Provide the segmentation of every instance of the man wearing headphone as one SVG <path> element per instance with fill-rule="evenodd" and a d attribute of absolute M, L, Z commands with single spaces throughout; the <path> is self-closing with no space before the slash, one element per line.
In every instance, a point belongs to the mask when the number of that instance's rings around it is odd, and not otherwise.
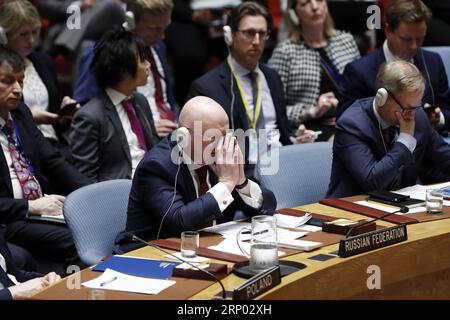
<path fill-rule="evenodd" d="M 354 102 L 337 121 L 336 132 L 333 148 L 333 160 L 331 178 L 327 197 L 337 198 L 366 193 L 373 190 L 393 190 L 416 184 L 419 178 L 421 183 L 426 184 L 442 182 L 450 180 L 450 147 L 429 123 L 427 116 L 422 107 L 422 98 L 425 87 L 425 81 L 421 73 L 415 65 L 405 61 L 397 60 L 382 65 L 377 75 L 376 83 L 377 93 L 375 97 L 361 99 Z"/>
<path fill-rule="evenodd" d="M 182 231 L 201 229 L 215 223 L 221 223 L 233 220 L 237 210 L 249 216 L 272 214 L 276 207 L 276 200 L 273 193 L 245 177 L 243 165 L 243 157 L 235 137 L 227 131 L 229 127 L 228 116 L 220 105 L 210 98 L 200 96 L 191 99 L 184 106 L 180 114 L 180 126 L 172 135 L 172 139 L 166 138 L 148 152 L 137 168 L 129 198 L 126 229 L 117 236 L 115 252 L 119 253 L 129 251 L 142 245 L 130 242 L 130 235 L 134 234 L 148 241 L 155 239 L 171 237 L 179 237 Z"/>
<path fill-rule="evenodd" d="M 337 110 L 339 116 L 357 99 L 368 97 L 375 94 L 375 78 L 381 64 L 399 59 L 414 63 L 423 75 L 426 81 L 423 99 L 425 110 L 431 123 L 437 130 L 450 129 L 450 92 L 444 66 L 441 57 L 436 53 L 420 49 L 427 31 L 427 25 L 432 13 L 421 0 L 390 0 L 386 10 L 386 22 L 384 28 L 386 39 L 382 47 L 377 49 L 372 53 L 347 65 L 344 72 L 341 85 L 343 93 L 343 99 Z"/>
<path fill-rule="evenodd" d="M 269 36 L 271 19 L 269 14 L 265 8 L 254 2 L 244 2 L 230 11 L 224 31 L 224 38 L 230 49 L 230 56 L 217 67 L 193 82 L 188 96 L 207 96 L 218 102 L 226 111 L 230 118 L 232 129 L 253 130 L 259 134 L 261 129 L 265 129 L 267 134 L 267 142 L 270 148 L 288 144 L 314 141 L 316 137 L 302 125 L 297 135 L 312 134 L 304 136 L 303 140 L 292 137 L 288 127 L 283 85 L 277 72 L 264 64 L 259 63 Z M 247 162 L 257 161 L 255 154 L 258 147 L 255 139 L 250 139 L 245 152 Z M 246 169 L 247 175 L 252 176 L 252 170 L 249 165 Z"/>

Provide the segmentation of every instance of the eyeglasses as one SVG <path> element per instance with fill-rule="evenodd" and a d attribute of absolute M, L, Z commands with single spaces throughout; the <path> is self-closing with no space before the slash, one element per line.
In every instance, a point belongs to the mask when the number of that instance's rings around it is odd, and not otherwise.
<path fill-rule="evenodd" d="M 236 30 L 242 33 L 247 40 L 253 40 L 257 33 L 259 35 L 260 39 L 267 40 L 268 40 L 270 36 L 270 32 L 266 31 L 259 31 L 252 29 L 247 29 L 243 30 Z"/>
<path fill-rule="evenodd" d="M 403 107 L 394 95 L 389 90 L 388 93 L 394 100 L 401 109 L 402 110 L 401 112 L 403 113 L 411 111 L 414 111 L 422 107 L 421 105 L 414 107 L 406 107 L 408 108 Z"/>

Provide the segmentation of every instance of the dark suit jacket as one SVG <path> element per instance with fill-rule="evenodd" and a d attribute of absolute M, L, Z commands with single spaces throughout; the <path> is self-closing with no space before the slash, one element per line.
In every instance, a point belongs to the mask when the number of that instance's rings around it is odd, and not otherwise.
<path fill-rule="evenodd" d="M 379 48 L 372 53 L 347 65 L 344 71 L 341 82 L 342 92 L 342 101 L 338 107 L 338 113 L 339 117 L 356 99 L 371 97 L 375 95 L 376 91 L 376 84 L 375 86 L 376 76 L 379 68 L 385 61 L 385 57 L 382 48 Z M 422 73 L 426 82 L 424 97 L 422 101 L 426 103 L 439 105 L 445 117 L 445 128 L 450 128 L 450 94 L 447 77 L 441 57 L 437 53 L 421 50 L 414 58 L 414 63 Z M 433 99 L 432 90 L 435 94 Z"/>
<path fill-rule="evenodd" d="M 99 94 L 101 90 L 94 76 L 91 72 L 90 69 L 94 56 L 94 46 L 90 46 L 83 55 L 80 62 L 79 75 L 74 92 L 74 99 L 83 104 L 87 103 L 91 99 Z M 164 81 L 166 81 L 166 93 L 168 102 L 175 113 L 175 106 L 172 87 L 170 80 L 170 72 L 167 57 L 166 47 L 164 42 L 160 41 L 153 47 L 155 50 L 162 65 L 164 72 Z"/>
<path fill-rule="evenodd" d="M 28 272 L 18 269 L 14 262 L 5 240 L 2 234 L 0 232 L 0 253 L 4 258 L 6 262 L 7 272 L 0 267 L 0 281 L 5 288 L 0 290 L 0 300 L 8 300 L 12 299 L 11 292 L 6 288 L 12 285 L 9 281 L 5 280 L 2 281 L 2 278 L 6 279 L 7 273 L 14 276 L 20 282 L 24 282 L 31 279 L 42 276 L 41 274 L 34 272 Z"/>
<path fill-rule="evenodd" d="M 132 165 L 129 145 L 123 127 L 116 109 L 105 91 L 102 91 L 99 96 L 92 99 L 77 112 L 72 122 L 71 133 L 71 145 L 73 161 L 74 165 L 83 173 L 96 181 L 101 181 L 115 179 L 131 179 L 132 169 Z M 146 142 L 149 149 L 153 147 L 159 140 L 154 127 L 151 110 L 145 97 L 138 93 L 134 93 L 136 105 L 135 110 L 144 132 Z"/>
<path fill-rule="evenodd" d="M 400 188 L 416 184 L 418 178 L 425 184 L 442 182 L 450 180 L 450 147 L 431 126 L 425 113 L 422 109 L 416 110 L 415 127 L 415 132 L 414 136 L 417 142 L 415 150 L 412 154 L 403 143 L 397 142 L 386 153 L 381 132 L 378 121 L 373 111 L 373 98 L 365 98 L 357 101 L 345 111 L 343 115 L 338 119 L 333 147 L 333 158 L 331 179 L 327 196 L 336 198 L 365 193 L 372 190 L 387 188 L 400 173 L 402 182 Z"/>
<path fill-rule="evenodd" d="M 16 110 L 11 111 L 12 118 L 19 132 L 21 142 L 24 153 L 34 168 L 36 177 L 40 184 L 43 192 L 49 194 L 55 193 L 65 195 L 79 188 L 92 182 L 80 173 L 72 166 L 68 163 L 55 147 L 53 147 L 37 128 L 32 118 L 31 112 L 25 104 L 21 103 Z M 12 186 L 7 163 L 2 150 L 0 150 L 0 223 L 7 223 L 13 221 L 24 219 L 28 211 L 28 201 L 24 199 L 14 199 Z"/>
<path fill-rule="evenodd" d="M 202 95 L 210 97 L 222 106 L 230 118 L 230 107 L 232 96 L 230 91 L 231 77 L 231 72 L 226 60 L 220 64 L 220 65 L 196 80 L 192 84 L 189 95 L 191 97 Z M 283 85 L 277 72 L 264 64 L 260 64 L 260 68 L 265 76 L 269 87 L 275 108 L 276 114 L 277 125 L 280 132 L 280 141 L 283 145 L 292 144 L 289 138 L 290 134 L 287 119 Z M 235 129 L 243 129 L 244 131 L 250 128 L 246 112 L 236 81 L 234 81 L 234 87 L 235 103 L 233 113 Z"/>
<path fill-rule="evenodd" d="M 140 236 L 146 240 L 151 240 L 156 238 L 161 220 L 168 208 L 174 196 L 174 183 L 178 165 L 172 161 L 171 156 L 173 145 L 167 137 L 159 143 L 155 148 L 148 152 L 137 168 L 133 181 L 129 199 L 126 229 L 116 237 L 116 252 L 125 252 L 137 247 L 130 243 L 127 236 L 131 233 Z M 236 210 L 240 210 L 249 215 L 273 214 L 276 207 L 276 200 L 273 193 L 265 188 L 261 187 L 263 198 L 264 198 L 261 209 L 257 210 L 246 205 L 235 190 L 232 194 L 234 200 L 222 214 L 213 194 L 207 193 L 197 198 L 194 185 L 188 168 L 185 164 L 181 164 L 177 183 L 176 194 L 173 204 L 165 217 L 161 230 L 160 238 L 178 237 L 183 230 L 195 230 L 205 227 L 207 223 L 214 219 L 221 223 L 233 220 Z M 215 185 L 218 181 L 216 176 L 210 170 L 210 179 L 211 185 Z"/>

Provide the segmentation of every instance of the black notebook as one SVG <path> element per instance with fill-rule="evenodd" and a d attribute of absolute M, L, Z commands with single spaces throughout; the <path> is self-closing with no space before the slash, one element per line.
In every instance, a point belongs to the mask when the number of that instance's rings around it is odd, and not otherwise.
<path fill-rule="evenodd" d="M 384 199 L 378 198 L 373 196 L 369 196 L 366 200 L 368 201 L 377 202 L 384 204 L 388 204 L 388 205 L 400 208 L 403 207 L 413 208 L 425 205 L 425 201 L 423 200 L 413 198 L 409 198 L 405 200 L 401 201 L 397 201 L 395 202 Z"/>

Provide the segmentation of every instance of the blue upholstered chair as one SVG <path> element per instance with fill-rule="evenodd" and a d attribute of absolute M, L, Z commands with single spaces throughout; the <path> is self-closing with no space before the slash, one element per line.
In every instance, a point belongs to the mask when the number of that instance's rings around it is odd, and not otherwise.
<path fill-rule="evenodd" d="M 119 179 L 101 182 L 86 186 L 75 191 L 68 195 L 64 203 L 63 212 L 67 225 L 72 233 L 78 254 L 82 262 L 88 265 L 94 264 L 112 253 L 115 239 L 117 234 L 121 231 L 125 229 L 127 213 L 128 202 L 132 181 Z"/>
<path fill-rule="evenodd" d="M 449 84 L 449 88 L 450 86 L 450 46 L 433 46 L 435 47 L 429 46 L 431 47 L 423 47 L 423 49 L 434 52 L 438 53 L 441 57 L 443 61 L 447 76 Z"/>
<path fill-rule="evenodd" d="M 331 173 L 332 157 L 332 142 L 316 142 L 314 143 L 285 146 L 280 148 L 279 161 L 279 169 L 277 173 L 272 175 L 261 175 L 262 171 L 260 166 L 257 167 L 257 175 L 260 180 L 262 185 L 273 191 L 277 200 L 277 208 L 295 207 L 304 204 L 313 203 L 325 197 L 327 191 Z"/>

